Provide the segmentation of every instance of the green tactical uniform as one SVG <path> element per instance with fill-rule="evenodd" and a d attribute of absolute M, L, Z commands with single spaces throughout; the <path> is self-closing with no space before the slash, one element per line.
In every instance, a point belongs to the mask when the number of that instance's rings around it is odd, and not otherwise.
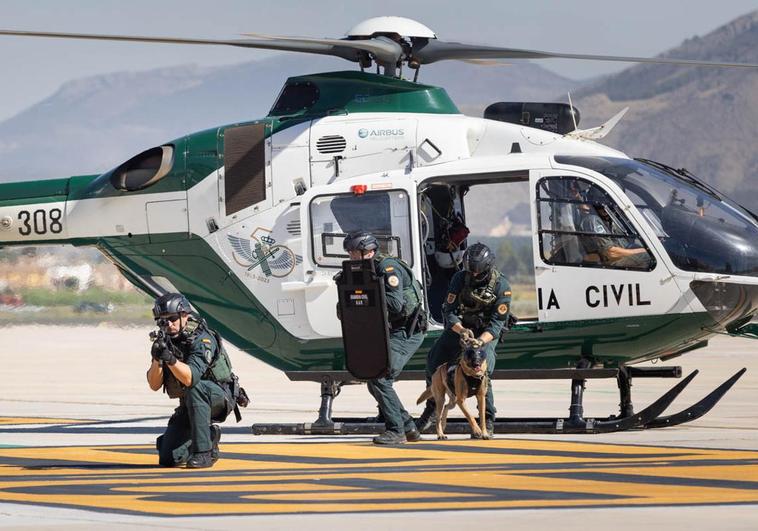
<path fill-rule="evenodd" d="M 415 423 L 403 406 L 393 387 L 394 381 L 423 341 L 426 317 L 423 312 L 416 312 L 422 296 L 421 286 L 414 278 L 410 268 L 397 258 L 376 255 L 374 259 L 377 275 L 384 279 L 387 309 L 390 326 L 390 342 L 389 371 L 385 377 L 368 381 L 368 390 L 377 401 L 379 409 L 385 420 L 386 430 L 400 434 L 415 430 Z M 411 323 L 415 315 L 418 323 Z"/>
<path fill-rule="evenodd" d="M 457 272 L 451 280 L 447 296 L 443 306 L 443 313 L 445 329 L 428 353 L 426 370 L 427 386 L 431 384 L 432 375 L 440 365 L 455 361 L 461 353 L 460 336 L 450 329 L 457 323 L 472 330 L 477 338 L 486 330 L 495 338 L 481 348 L 486 352 L 488 376 L 494 371 L 496 363 L 496 347 L 510 312 L 511 288 L 506 278 L 497 271 L 493 269 L 486 281 L 475 283 L 471 274 L 464 271 Z M 494 422 L 496 415 L 492 387 L 488 385 L 486 397 L 486 418 Z M 488 304 L 484 304 L 472 298 L 472 293 L 477 289 L 488 294 L 492 301 Z"/>
<path fill-rule="evenodd" d="M 169 421 L 166 431 L 157 440 L 156 446 L 159 452 L 159 463 L 163 466 L 175 466 L 187 461 L 192 454 L 211 451 L 212 447 L 211 422 L 223 422 L 235 406 L 229 386 L 231 378 L 231 366 L 223 348 L 219 349 L 219 344 L 215 336 L 201 323 L 190 321 L 185 332 L 185 338 L 169 338 L 169 347 L 177 358 L 189 366 L 192 374 L 192 385 L 188 388 L 182 385 L 165 364 L 163 370 L 163 388 L 170 398 L 180 398 L 180 403 Z"/>
<path fill-rule="evenodd" d="M 594 214 L 588 214 L 581 219 L 580 226 L 580 230 L 600 236 L 584 236 L 580 238 L 586 254 L 597 254 L 601 259 L 603 264 L 637 269 L 648 269 L 650 265 L 650 255 L 646 252 L 625 256 L 615 260 L 610 259 L 608 252 L 612 247 L 627 248 L 628 241 L 607 235 L 612 232 L 607 223 L 598 215 Z"/>

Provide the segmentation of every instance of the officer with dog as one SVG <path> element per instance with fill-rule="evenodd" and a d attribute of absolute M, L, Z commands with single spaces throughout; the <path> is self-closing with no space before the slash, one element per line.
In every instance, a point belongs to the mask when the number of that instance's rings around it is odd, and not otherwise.
<path fill-rule="evenodd" d="M 212 422 L 223 422 L 232 410 L 240 420 L 238 405 L 247 406 L 247 396 L 232 371 L 231 364 L 220 337 L 203 322 L 190 317 L 191 309 L 189 301 L 180 293 L 168 293 L 157 298 L 154 303 L 153 314 L 159 328 L 158 332 L 152 332 L 151 364 L 147 372 L 147 381 L 153 392 L 163 388 L 170 398 L 179 398 L 180 402 L 169 421 L 166 431 L 156 441 L 160 466 L 171 467 L 186 463 L 187 468 L 205 468 L 213 466 L 219 457 L 218 445 L 221 433 L 220 427 Z"/>
<path fill-rule="evenodd" d="M 511 288 L 505 276 L 495 269 L 495 254 L 483 243 L 475 243 L 466 249 L 462 262 L 463 270 L 458 272 L 452 277 L 446 298 L 443 304 L 443 313 L 445 329 L 428 354 L 426 371 L 427 387 L 431 384 L 432 375 L 441 364 L 455 361 L 460 355 L 463 345 L 484 350 L 487 358 L 487 372 L 489 377 L 495 369 L 496 356 L 495 349 L 510 316 Z M 492 387 L 488 386 L 486 396 L 486 429 L 492 436 L 496 415 Z M 429 428 L 435 409 L 434 400 L 428 400 L 425 409 L 416 422 L 418 429 L 424 431 Z"/>
<path fill-rule="evenodd" d="M 420 435 L 412 418 L 403 406 L 393 387 L 394 381 L 423 341 L 427 322 L 427 316 L 422 307 L 423 294 L 421 286 L 415 278 L 409 266 L 399 259 L 377 253 L 379 245 L 375 236 L 369 232 L 357 231 L 347 235 L 342 245 L 352 260 L 372 259 L 377 276 L 384 280 L 388 320 L 390 325 L 389 338 L 389 370 L 386 376 L 367 381 L 368 389 L 377 402 L 380 414 L 385 421 L 385 432 L 373 439 L 374 444 L 385 445 L 395 445 L 420 440 Z"/>

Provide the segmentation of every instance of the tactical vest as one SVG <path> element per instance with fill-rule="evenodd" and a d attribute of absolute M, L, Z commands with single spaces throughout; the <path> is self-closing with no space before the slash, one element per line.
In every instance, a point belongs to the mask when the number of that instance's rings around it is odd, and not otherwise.
<path fill-rule="evenodd" d="M 222 343 L 222 340 L 220 336 L 214 329 L 209 332 L 212 333 L 218 345 L 217 351 L 206 373 L 209 378 L 217 383 L 228 383 L 232 381 L 233 374 L 231 361 Z"/>
<path fill-rule="evenodd" d="M 490 317 L 494 306 L 497 300 L 497 284 L 501 273 L 494 269 L 486 286 L 474 287 L 472 274 L 466 273 L 464 284 L 459 296 L 460 303 L 458 309 L 459 316 L 464 326 L 478 331 L 487 327 L 490 322 Z"/>
<path fill-rule="evenodd" d="M 421 283 L 415 278 L 411 269 L 405 262 L 399 259 L 395 259 L 395 262 L 401 266 L 411 280 L 410 286 L 404 284 L 402 292 L 404 300 L 404 304 L 400 314 L 390 315 L 390 321 L 395 321 L 406 320 L 413 315 L 423 299 Z M 378 256 L 378 263 L 381 263 L 388 256 Z"/>
<path fill-rule="evenodd" d="M 189 349 L 198 334 L 205 331 L 213 335 L 217 343 L 217 348 L 206 372 L 202 375 L 201 379 L 207 379 L 219 384 L 224 384 L 232 381 L 232 367 L 230 359 L 223 346 L 220 336 L 214 331 L 208 329 L 206 323 L 190 320 L 185 328 L 184 337 L 179 341 Z M 185 391 L 185 387 L 174 375 L 170 370 L 164 370 L 164 390 L 170 398 L 183 398 Z M 169 341 L 170 348 L 179 361 L 185 362 L 185 353 L 181 347 Z"/>
<path fill-rule="evenodd" d="M 185 387 L 168 368 L 164 368 L 163 373 L 163 390 L 171 399 L 184 397 Z M 172 352 L 179 361 L 184 361 L 184 356 L 183 352 L 169 341 L 168 344 Z"/>

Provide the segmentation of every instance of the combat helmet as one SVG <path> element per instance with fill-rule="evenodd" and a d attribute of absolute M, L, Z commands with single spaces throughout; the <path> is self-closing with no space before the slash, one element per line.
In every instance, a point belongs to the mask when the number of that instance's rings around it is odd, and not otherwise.
<path fill-rule="evenodd" d="M 156 299 L 152 310 L 154 318 L 156 319 L 170 315 L 174 315 L 182 313 L 191 313 L 191 307 L 189 301 L 184 295 L 177 293 L 166 293 Z"/>
<path fill-rule="evenodd" d="M 378 242 L 375 236 L 369 232 L 363 231 L 356 231 L 348 233 L 343 242 L 343 247 L 346 252 L 355 251 L 365 252 L 376 251 L 379 247 Z"/>
<path fill-rule="evenodd" d="M 464 254 L 462 262 L 463 269 L 471 274 L 475 280 L 480 281 L 486 279 L 492 270 L 495 262 L 495 256 L 488 246 L 481 243 L 475 243 L 467 248 Z"/>

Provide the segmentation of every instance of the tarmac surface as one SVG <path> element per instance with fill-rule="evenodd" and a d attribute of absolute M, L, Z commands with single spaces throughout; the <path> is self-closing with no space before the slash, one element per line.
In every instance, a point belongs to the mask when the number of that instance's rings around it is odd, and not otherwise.
<path fill-rule="evenodd" d="M 154 445 L 175 405 L 164 394 L 150 391 L 145 380 L 150 345 L 146 328 L 28 326 L 0 328 L 0 471 L 0 529 L 89 529 L 97 525 L 112 528 L 228 529 L 236 525 L 268 530 L 297 528 L 322 529 L 460 529 L 473 524 L 479 529 L 638 529 L 644 525 L 674 529 L 758 529 L 758 342 L 719 336 L 709 346 L 666 363 L 701 372 L 669 409 L 673 413 L 697 401 L 744 366 L 749 371 L 708 415 L 687 425 L 663 429 L 592 435 L 501 435 L 489 442 L 453 435 L 445 442 L 427 434 L 421 442 L 391 448 L 372 446 L 369 436 L 252 436 L 252 423 L 313 422 L 319 402 L 318 384 L 290 381 L 281 373 L 231 348 L 235 370 L 254 401 L 237 425 L 232 417 L 222 426 L 221 459 L 211 470 L 159 469 Z M 570 390 L 568 381 L 498 381 L 493 384 L 500 416 L 559 416 L 567 414 Z M 618 410 L 618 391 L 614 380 L 589 380 L 585 394 L 586 417 L 603 417 Z M 335 401 L 335 416 L 370 417 L 377 412 L 365 386 L 348 386 Z M 676 383 L 670 379 L 637 379 L 632 390 L 636 409 L 644 408 Z M 421 407 L 413 405 L 424 386 L 419 382 L 399 382 L 396 388 L 410 412 L 417 414 Z"/>

